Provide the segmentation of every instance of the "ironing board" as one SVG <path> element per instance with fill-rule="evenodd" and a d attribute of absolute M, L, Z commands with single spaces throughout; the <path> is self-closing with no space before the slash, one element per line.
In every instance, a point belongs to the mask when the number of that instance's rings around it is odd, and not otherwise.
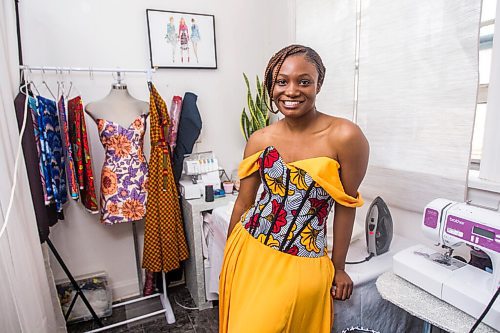
<path fill-rule="evenodd" d="M 383 298 L 393 303 L 402 309 L 426 321 L 424 332 L 430 332 L 431 325 L 441 328 L 451 333 L 467 333 L 477 320 L 464 312 L 432 295 L 391 272 L 386 272 L 379 277 L 376 283 L 377 288 Z M 475 333 L 493 333 L 498 331 L 484 324 L 480 324 L 475 331 Z"/>
<path fill-rule="evenodd" d="M 425 322 L 415 317 L 381 297 L 375 285 L 376 280 L 380 275 L 392 270 L 392 258 L 395 253 L 415 243 L 394 233 L 390 249 L 388 252 L 360 264 L 352 265 L 346 265 L 346 270 L 353 281 L 354 285 L 353 293 L 348 301 L 335 301 L 334 307 L 335 311 L 335 319 L 333 332 L 339 332 L 352 326 L 364 327 L 381 332 L 421 333 Z M 363 260 L 368 254 L 364 234 L 361 238 L 351 243 L 346 261 L 351 262 Z"/>

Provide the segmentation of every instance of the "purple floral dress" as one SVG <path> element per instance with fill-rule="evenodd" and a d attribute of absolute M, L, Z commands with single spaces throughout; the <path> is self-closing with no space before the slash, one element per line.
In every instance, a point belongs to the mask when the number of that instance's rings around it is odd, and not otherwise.
<path fill-rule="evenodd" d="M 147 190 L 147 162 L 143 153 L 143 140 L 146 128 L 146 115 L 141 115 L 136 118 L 128 128 L 107 120 L 98 119 L 98 129 L 101 141 L 106 151 L 101 177 L 101 191 L 100 195 L 101 211 L 101 223 L 111 224 L 136 221 L 144 218 L 146 213 L 145 205 Z"/>

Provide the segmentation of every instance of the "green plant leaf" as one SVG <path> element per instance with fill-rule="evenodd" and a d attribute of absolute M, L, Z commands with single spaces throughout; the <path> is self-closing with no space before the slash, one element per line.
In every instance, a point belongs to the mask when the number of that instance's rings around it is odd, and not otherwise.
<path fill-rule="evenodd" d="M 257 88 L 254 101 L 250 87 L 250 83 L 245 73 L 243 73 L 244 78 L 247 90 L 247 97 L 248 115 L 244 107 L 240 122 L 241 131 L 247 141 L 252 133 L 269 125 L 269 113 L 267 104 L 269 99 L 264 83 L 259 80 L 258 74 L 256 77 L 256 84 Z"/>
<path fill-rule="evenodd" d="M 258 95 L 256 95 L 256 103 L 255 101 L 256 109 L 256 114 L 257 114 L 255 118 L 259 121 L 259 128 L 261 128 L 265 126 L 265 124 L 261 122 L 261 118 L 263 114 L 261 99 L 262 98 Z"/>
<path fill-rule="evenodd" d="M 256 75 L 256 81 L 257 93 L 260 97 L 262 94 L 261 89 L 263 85 L 263 84 L 261 85 L 258 75 Z"/>
<path fill-rule="evenodd" d="M 251 92 L 249 81 L 245 73 L 243 73 L 243 74 L 247 89 L 247 103 L 249 110 L 250 115 L 253 119 L 254 115 L 253 115 L 255 112 L 255 106 L 253 98 Z"/>
<path fill-rule="evenodd" d="M 240 121 L 240 128 L 244 136 L 246 141 L 248 141 L 248 139 L 253 132 L 253 127 L 247 115 L 245 108 L 243 108 L 243 109 Z"/>
<path fill-rule="evenodd" d="M 264 128 L 266 125 L 266 121 L 265 116 L 262 109 L 258 108 L 258 109 L 255 114 L 256 123 L 258 124 L 258 128 Z"/>
<path fill-rule="evenodd" d="M 268 126 L 269 124 L 269 118 L 268 103 L 267 92 L 265 88 L 264 82 L 262 82 L 260 87 L 259 90 L 259 99 L 258 108 L 260 109 L 261 113 L 265 120 L 265 125 L 263 126 Z"/>

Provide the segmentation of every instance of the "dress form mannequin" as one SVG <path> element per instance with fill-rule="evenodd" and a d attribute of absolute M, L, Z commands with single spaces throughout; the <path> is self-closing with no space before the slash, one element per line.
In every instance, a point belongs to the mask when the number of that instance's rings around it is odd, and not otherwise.
<path fill-rule="evenodd" d="M 88 103 L 85 108 L 86 113 L 92 117 L 94 121 L 98 122 L 99 119 L 104 119 L 112 121 L 126 128 L 139 116 L 142 115 L 147 114 L 149 110 L 149 103 L 137 99 L 130 95 L 126 84 L 118 80 L 118 82 L 113 84 L 111 90 L 108 95 L 101 100 Z"/>
<path fill-rule="evenodd" d="M 101 141 L 106 151 L 105 160 L 101 176 L 101 194 L 100 198 L 101 216 L 101 222 L 108 224 L 127 222 L 132 222 L 135 240 L 136 230 L 135 222 L 141 220 L 145 217 L 145 199 L 146 195 L 145 182 L 147 171 L 147 166 L 143 151 L 143 138 L 146 127 L 146 117 L 149 112 L 149 103 L 135 98 L 128 92 L 127 85 L 121 82 L 120 74 L 118 79 L 107 96 L 99 101 L 88 103 L 85 108 L 85 112 L 90 115 L 97 124 Z M 143 289 L 140 269 L 139 249 L 134 241 L 140 289 Z M 153 283 L 152 274 L 146 277 Z"/>

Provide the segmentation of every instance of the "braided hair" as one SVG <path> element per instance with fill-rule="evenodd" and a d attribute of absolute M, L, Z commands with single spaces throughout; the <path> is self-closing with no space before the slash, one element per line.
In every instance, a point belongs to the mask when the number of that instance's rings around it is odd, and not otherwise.
<path fill-rule="evenodd" d="M 265 86 L 270 98 L 269 106 L 268 107 L 271 112 L 276 113 L 278 112 L 273 110 L 272 103 L 273 98 L 272 94 L 278 74 L 283 63 L 287 57 L 298 54 L 304 54 L 304 57 L 316 67 L 318 74 L 318 80 L 317 85 L 318 89 L 322 86 L 324 79 L 326 69 L 318 53 L 310 47 L 296 44 L 292 44 L 280 50 L 271 57 L 265 70 L 264 79 Z"/>

